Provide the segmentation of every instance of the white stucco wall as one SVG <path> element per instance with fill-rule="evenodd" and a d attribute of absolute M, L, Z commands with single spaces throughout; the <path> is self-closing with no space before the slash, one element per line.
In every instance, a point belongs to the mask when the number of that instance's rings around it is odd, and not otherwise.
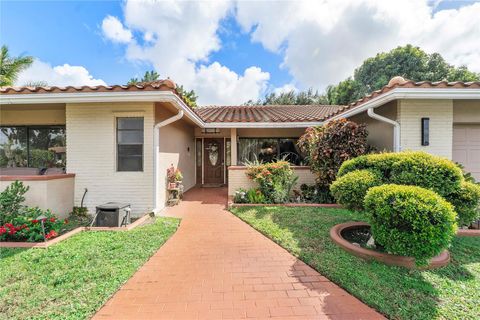
<path fill-rule="evenodd" d="M 44 176 L 39 176 L 37 180 L 25 180 L 21 182 L 25 185 L 29 187 L 29 189 L 25 195 L 25 200 L 24 205 L 31 207 L 38 207 L 44 210 L 48 209 L 59 218 L 67 218 L 70 212 L 72 211 L 74 203 L 74 190 L 75 178 L 72 176 L 68 176 L 58 179 L 48 179 L 52 177 Z M 14 181 L 2 181 L 0 183 L 0 191 L 2 191 Z M 20 175 L 17 180 L 22 180 Z"/>
<path fill-rule="evenodd" d="M 132 215 L 140 215 L 153 210 L 153 142 L 154 104 L 146 102 L 138 102 L 134 103 L 96 103 L 66 104 L 67 157 L 67 172 L 76 174 L 75 183 L 75 205 L 79 205 L 86 187 L 88 190 L 84 203 L 91 213 L 95 212 L 95 206 L 111 201 L 126 202 L 132 204 Z M 144 143 L 143 172 L 116 172 L 116 117 L 144 117 Z"/>

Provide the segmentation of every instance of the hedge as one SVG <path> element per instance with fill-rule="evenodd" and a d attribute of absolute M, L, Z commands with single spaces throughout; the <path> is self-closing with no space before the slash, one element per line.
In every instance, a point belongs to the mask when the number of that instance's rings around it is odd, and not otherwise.
<path fill-rule="evenodd" d="M 381 174 L 378 172 L 370 170 L 357 170 L 348 173 L 334 181 L 330 188 L 331 191 L 337 202 L 348 208 L 362 211 L 364 198 L 369 188 L 383 184 L 382 183 Z"/>
<path fill-rule="evenodd" d="M 417 265 L 426 265 L 429 259 L 439 254 L 448 247 L 456 232 L 456 216 L 453 206 L 436 193 L 430 190 L 415 186 L 388 184 L 380 186 L 372 187 L 367 193 L 364 204 L 369 216 L 370 226 L 376 243 L 384 247 L 387 252 L 398 255 L 415 257 Z"/>

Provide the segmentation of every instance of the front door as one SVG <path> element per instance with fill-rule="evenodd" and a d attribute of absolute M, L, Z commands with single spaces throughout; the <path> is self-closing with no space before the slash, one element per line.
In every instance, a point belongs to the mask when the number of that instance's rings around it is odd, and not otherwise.
<path fill-rule="evenodd" d="M 214 138 L 204 139 L 204 184 L 224 184 L 224 142 L 223 138 L 217 139 Z"/>

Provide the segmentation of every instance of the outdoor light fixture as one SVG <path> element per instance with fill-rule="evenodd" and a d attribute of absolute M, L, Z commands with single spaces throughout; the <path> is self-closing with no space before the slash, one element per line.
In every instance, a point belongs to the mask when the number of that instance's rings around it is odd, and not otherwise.
<path fill-rule="evenodd" d="M 41 223 L 43 237 L 45 242 L 46 242 L 46 237 L 44 224 L 44 220 L 48 218 L 47 217 L 43 215 L 41 215 L 36 218 L 36 219 L 40 221 Z"/>
<path fill-rule="evenodd" d="M 429 144 L 429 118 L 422 118 L 421 121 L 421 145 L 424 146 L 428 146 Z"/>

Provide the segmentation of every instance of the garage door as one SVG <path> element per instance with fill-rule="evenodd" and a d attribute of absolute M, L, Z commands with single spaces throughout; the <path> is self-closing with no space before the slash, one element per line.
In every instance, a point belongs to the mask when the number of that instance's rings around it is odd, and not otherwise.
<path fill-rule="evenodd" d="M 464 165 L 466 171 L 471 172 L 477 181 L 480 181 L 480 124 L 454 124 L 453 131 L 453 160 Z"/>

